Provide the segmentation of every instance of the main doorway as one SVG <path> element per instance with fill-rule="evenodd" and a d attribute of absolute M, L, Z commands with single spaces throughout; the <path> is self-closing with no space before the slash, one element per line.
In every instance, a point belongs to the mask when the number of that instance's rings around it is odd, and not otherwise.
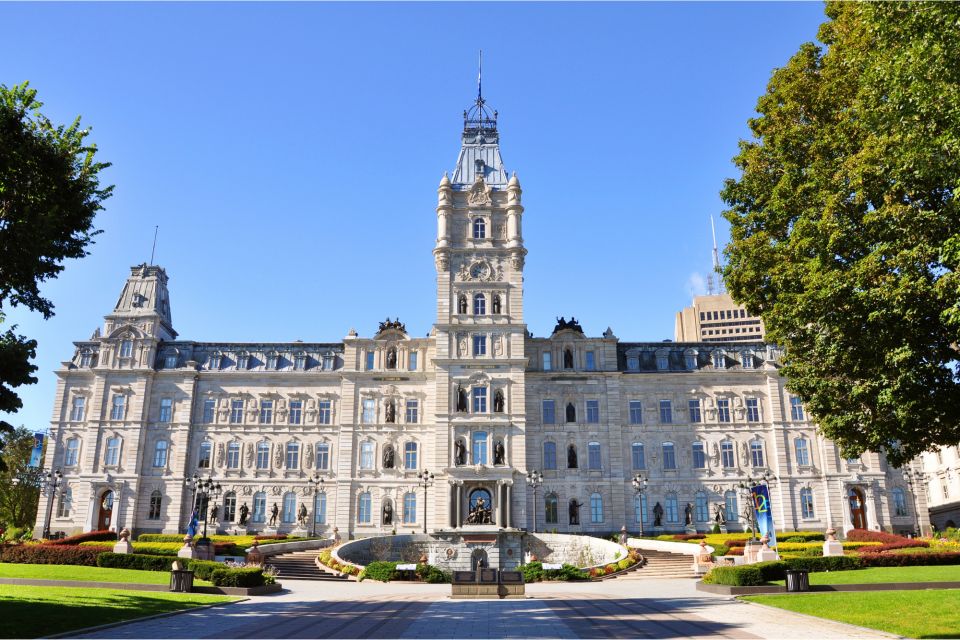
<path fill-rule="evenodd" d="M 848 492 L 848 498 L 850 509 L 851 522 L 854 528 L 859 529 L 867 529 L 867 524 L 865 510 L 865 501 L 863 491 L 857 487 L 851 487 Z"/>
<path fill-rule="evenodd" d="M 97 522 L 97 531 L 109 530 L 112 518 L 112 514 L 114 503 L 114 491 L 108 490 L 102 494 L 99 507 Z"/>

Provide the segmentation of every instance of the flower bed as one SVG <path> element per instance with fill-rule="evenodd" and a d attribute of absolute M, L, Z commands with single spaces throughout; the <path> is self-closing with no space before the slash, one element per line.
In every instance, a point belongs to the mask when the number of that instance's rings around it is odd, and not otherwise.
<path fill-rule="evenodd" d="M 358 573 L 358 582 L 368 578 L 384 582 L 389 582 L 400 577 L 396 566 L 401 563 L 390 561 L 376 561 L 371 563 Z M 430 583 L 451 583 L 451 575 L 432 565 L 420 563 L 416 565 L 415 575 L 419 581 Z"/>
<path fill-rule="evenodd" d="M 98 530 L 67 537 L 57 540 L 46 540 L 41 544 L 55 546 L 70 546 L 79 545 L 86 542 L 114 542 L 118 539 L 117 532 L 106 530 Z"/>
<path fill-rule="evenodd" d="M 317 557 L 318 562 L 335 571 L 348 575 L 358 575 L 362 572 L 362 567 L 348 563 L 342 563 L 333 558 L 331 549 L 327 549 L 320 553 Z"/>
<path fill-rule="evenodd" d="M 798 570 L 811 572 L 852 570 L 860 568 L 864 565 L 860 557 L 853 556 L 834 556 L 815 558 L 796 558 L 778 561 L 763 562 L 746 565 L 713 567 L 703 578 L 703 582 L 709 584 L 719 584 L 733 586 L 757 586 L 771 581 L 784 579 L 786 570 Z"/>
<path fill-rule="evenodd" d="M 29 544 L 5 544 L 0 546 L 0 562 L 35 564 L 51 564 L 74 565 L 97 566 L 97 557 L 104 552 L 110 551 L 111 547 L 102 545 L 92 546 Z"/>
<path fill-rule="evenodd" d="M 184 544 L 182 540 L 178 542 L 140 542 L 134 543 L 134 554 L 141 554 L 176 556 Z M 241 556 L 245 555 L 244 550 L 229 542 L 213 542 L 214 553 L 218 555 L 230 555 Z M 82 547 L 98 545 L 102 543 L 90 542 L 84 542 L 79 544 Z"/>
<path fill-rule="evenodd" d="M 960 565 L 960 552 L 929 553 L 891 553 L 861 553 L 859 558 L 864 566 L 869 567 L 921 566 L 928 565 Z"/>

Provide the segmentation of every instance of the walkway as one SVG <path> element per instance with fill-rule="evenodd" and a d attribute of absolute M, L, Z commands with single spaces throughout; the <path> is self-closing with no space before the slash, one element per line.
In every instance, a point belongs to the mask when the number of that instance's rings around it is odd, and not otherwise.
<path fill-rule="evenodd" d="M 450 585 L 418 585 L 363 583 L 286 582 L 289 591 L 282 594 L 252 598 L 245 602 L 113 627 L 85 637 L 106 638 L 515 638 L 527 637 L 576 638 L 690 638 L 710 637 L 733 638 L 892 638 L 888 635 L 697 592 L 693 580 L 612 581 L 589 583 L 542 583 L 528 586 L 526 600 L 480 601 L 447 600 Z"/>

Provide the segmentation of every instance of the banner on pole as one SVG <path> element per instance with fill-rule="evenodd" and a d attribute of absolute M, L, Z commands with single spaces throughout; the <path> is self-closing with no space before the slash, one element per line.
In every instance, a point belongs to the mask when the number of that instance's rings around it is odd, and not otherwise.
<path fill-rule="evenodd" d="M 40 467 L 42 463 L 43 448 L 45 437 L 45 433 L 34 433 L 34 445 L 32 450 L 29 465 L 31 467 Z"/>
<path fill-rule="evenodd" d="M 757 485 L 751 488 L 751 494 L 759 532 L 762 537 L 766 535 L 769 539 L 768 547 L 775 548 L 777 544 L 771 502 L 767 485 Z"/>

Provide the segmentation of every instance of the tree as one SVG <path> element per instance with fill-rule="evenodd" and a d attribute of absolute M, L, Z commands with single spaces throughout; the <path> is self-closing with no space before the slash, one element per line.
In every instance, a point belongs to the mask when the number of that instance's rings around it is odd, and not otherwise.
<path fill-rule="evenodd" d="M 2 456 L 6 469 L 0 473 L 0 522 L 9 527 L 32 528 L 36 520 L 40 489 L 44 473 L 42 468 L 29 466 L 34 444 L 33 433 L 22 426 L 0 436 L 4 444 Z"/>
<path fill-rule="evenodd" d="M 40 283 L 57 276 L 63 269 L 63 260 L 87 256 L 86 248 L 98 232 L 93 230 L 93 218 L 114 187 L 100 187 L 99 172 L 111 165 L 94 161 L 97 146 L 85 142 L 90 128 L 81 129 L 79 116 L 70 126 L 56 125 L 38 111 L 43 104 L 37 100 L 35 91 L 26 82 L 9 88 L 0 84 L 0 239 L 0 325 L 5 320 L 4 307 L 22 305 L 48 319 L 53 315 L 53 303 L 40 294 Z M 0 335 L 0 411 L 15 412 L 23 405 L 13 388 L 36 382 L 36 366 L 29 362 L 35 355 L 36 342 L 16 333 L 14 325 Z M 13 430 L 8 423 L 0 421 L 0 432 Z"/>
<path fill-rule="evenodd" d="M 825 435 L 835 440 L 847 456 L 881 449 L 893 464 L 900 464 L 926 450 L 960 441 L 960 379 L 958 375 L 960 332 L 960 58 L 960 3 L 862 3 L 830 2 L 818 36 L 826 51 L 810 43 L 802 45 L 786 66 L 775 71 L 749 125 L 755 138 L 742 142 L 734 160 L 742 174 L 722 189 L 732 237 L 723 274 L 733 297 L 763 317 L 769 339 L 785 349 L 783 369 L 788 388 L 802 399 Z"/>

